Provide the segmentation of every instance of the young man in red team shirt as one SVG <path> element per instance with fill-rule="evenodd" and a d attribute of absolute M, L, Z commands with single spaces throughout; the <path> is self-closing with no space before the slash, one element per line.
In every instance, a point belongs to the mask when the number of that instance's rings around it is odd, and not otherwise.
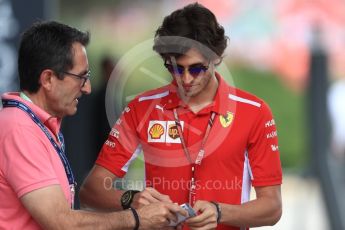
<path fill-rule="evenodd" d="M 81 201 L 90 206 L 107 209 L 138 207 L 157 201 L 169 201 L 181 204 L 189 202 L 198 215 L 187 220 L 183 226 L 192 229 L 239 229 L 267 225 L 274 225 L 280 218 L 282 210 L 280 186 L 282 182 L 282 174 L 275 123 L 268 105 L 262 100 L 253 95 L 228 85 L 214 68 L 221 62 L 223 53 L 227 45 L 227 37 L 211 11 L 197 3 L 186 6 L 166 17 L 156 33 L 154 48 L 162 57 L 166 68 L 171 73 L 173 80 L 169 85 L 143 93 L 129 103 L 111 131 L 108 139 L 101 151 L 95 166 L 86 180 L 80 192 Z M 112 181 L 125 175 L 130 164 L 138 155 L 143 150 L 145 162 L 145 176 L 147 188 L 142 191 L 107 189 L 103 182 L 108 180 Z M 250 189 L 252 185 L 255 189 L 256 199 L 249 201 Z"/>

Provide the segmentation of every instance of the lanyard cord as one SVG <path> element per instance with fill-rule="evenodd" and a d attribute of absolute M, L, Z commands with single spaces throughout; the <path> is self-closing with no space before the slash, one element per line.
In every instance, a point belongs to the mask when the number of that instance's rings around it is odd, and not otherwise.
<path fill-rule="evenodd" d="M 182 146 L 187 159 L 191 163 L 189 164 L 193 164 L 201 165 L 201 162 L 204 156 L 204 147 L 210 133 L 211 129 L 213 125 L 214 120 L 216 113 L 214 112 L 212 112 L 208 121 L 206 132 L 202 141 L 200 149 L 194 164 L 193 162 L 191 158 L 191 155 L 186 145 L 183 135 L 181 123 L 178 116 L 177 111 L 175 108 L 173 111 L 174 113 L 175 123 L 177 127 Z"/>
<path fill-rule="evenodd" d="M 63 136 L 61 132 L 58 133 L 58 137 L 60 144 L 61 142 L 61 147 L 57 144 L 51 135 L 48 130 L 35 114 L 34 114 L 32 110 L 24 104 L 16 100 L 12 100 L 2 99 L 3 107 L 14 107 L 18 108 L 27 113 L 32 120 L 38 125 L 45 134 L 49 140 L 59 156 L 63 164 L 66 174 L 67 175 L 69 184 L 75 186 L 76 182 L 70 165 L 66 156 L 64 152 L 65 150 L 64 144 L 64 140 Z"/>
<path fill-rule="evenodd" d="M 206 132 L 202 141 L 200 150 L 199 151 L 196 159 L 194 163 L 193 162 L 189 151 L 186 145 L 183 135 L 181 123 L 178 117 L 177 111 L 175 108 L 173 111 L 174 113 L 175 123 L 177 127 L 182 146 L 187 159 L 192 166 L 191 171 L 192 169 L 191 184 L 189 192 L 189 204 L 194 205 L 196 201 L 196 197 L 195 196 L 196 192 L 195 175 L 195 166 L 197 165 L 201 165 L 201 162 L 205 154 L 204 147 L 210 133 L 216 114 L 215 112 L 212 112 L 208 121 L 208 125 L 206 131 Z"/>

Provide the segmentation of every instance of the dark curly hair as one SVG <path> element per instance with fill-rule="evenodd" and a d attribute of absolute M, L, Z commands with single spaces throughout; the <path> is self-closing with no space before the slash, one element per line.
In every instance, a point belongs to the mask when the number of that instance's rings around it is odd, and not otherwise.
<path fill-rule="evenodd" d="M 221 58 L 222 60 L 224 51 L 227 46 L 228 37 L 225 34 L 224 29 L 217 21 L 216 17 L 210 10 L 198 3 L 190 4 L 181 9 L 177 10 L 165 17 L 163 22 L 156 32 L 153 49 L 165 59 L 171 56 L 177 58 L 183 55 L 191 48 L 197 48 L 206 58 L 210 59 Z M 207 52 L 203 46 L 206 46 L 211 51 Z"/>
<path fill-rule="evenodd" d="M 18 57 L 18 68 L 20 84 L 20 90 L 26 90 L 32 93 L 37 92 L 40 87 L 39 78 L 42 71 L 46 69 L 50 69 L 56 72 L 59 78 L 62 78 L 61 72 L 67 71 L 73 67 L 73 53 L 74 51 L 72 47 L 74 42 L 78 42 L 85 46 L 87 46 L 89 42 L 89 33 L 82 32 L 70 26 L 54 21 L 40 21 L 35 23 L 23 33 L 20 45 Z"/>

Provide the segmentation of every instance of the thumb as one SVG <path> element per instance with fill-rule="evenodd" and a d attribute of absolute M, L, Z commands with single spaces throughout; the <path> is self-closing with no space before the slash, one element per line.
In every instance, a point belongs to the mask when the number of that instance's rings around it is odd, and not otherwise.
<path fill-rule="evenodd" d="M 197 213 L 202 213 L 205 209 L 205 207 L 204 202 L 200 201 L 197 201 L 193 207 L 194 211 Z"/>

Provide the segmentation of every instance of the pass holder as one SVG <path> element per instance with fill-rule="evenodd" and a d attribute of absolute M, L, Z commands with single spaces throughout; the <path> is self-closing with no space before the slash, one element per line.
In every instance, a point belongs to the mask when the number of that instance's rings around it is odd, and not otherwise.
<path fill-rule="evenodd" d="M 169 227 L 170 226 L 176 226 L 181 223 L 188 219 L 197 215 L 193 208 L 188 204 L 190 203 L 185 203 L 179 206 L 183 208 L 183 209 L 187 211 L 188 215 L 186 216 L 180 215 L 182 214 L 177 213 L 177 219 L 176 223 L 175 221 L 170 221 Z"/>

